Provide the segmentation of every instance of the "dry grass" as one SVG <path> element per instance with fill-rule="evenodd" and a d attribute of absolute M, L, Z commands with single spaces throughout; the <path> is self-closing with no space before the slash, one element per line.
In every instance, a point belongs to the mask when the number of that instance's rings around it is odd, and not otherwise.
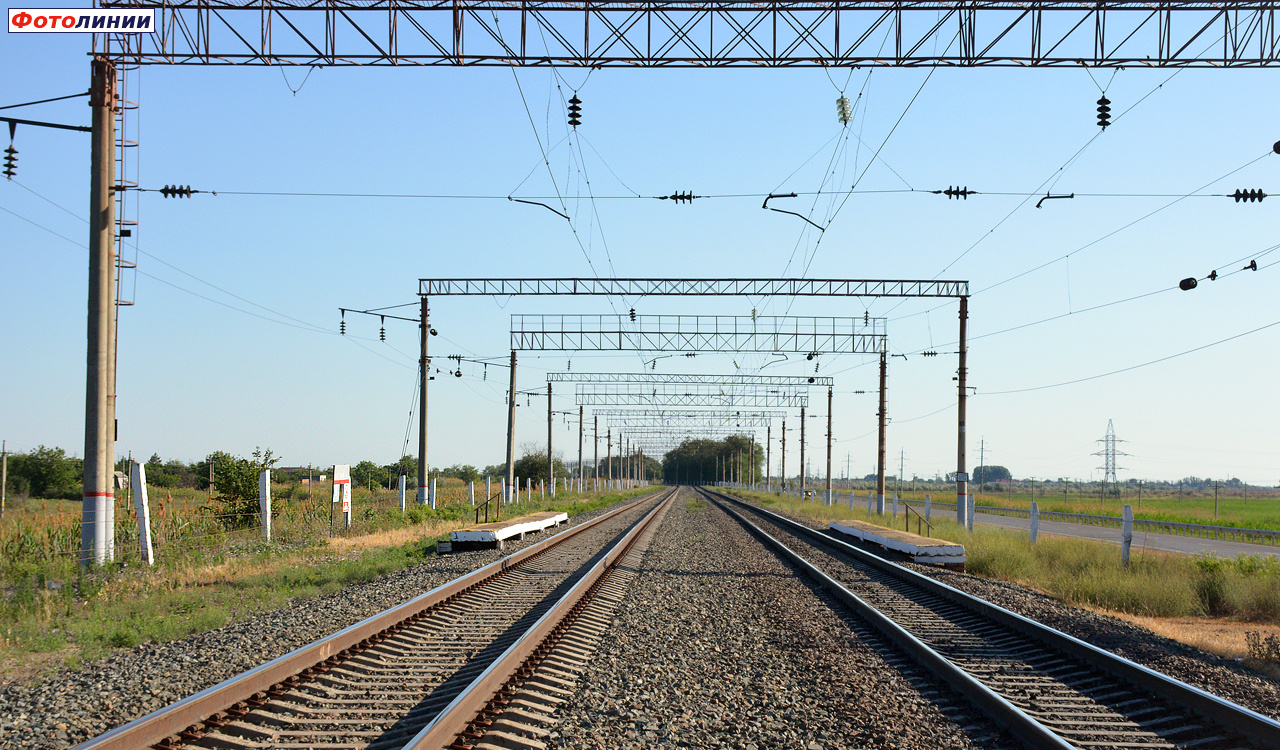
<path fill-rule="evenodd" d="M 1280 624 L 1248 623 L 1218 618 L 1196 618 L 1180 617 L 1168 618 L 1150 617 L 1089 607 L 1090 610 L 1120 619 L 1151 631 L 1156 634 L 1228 659 L 1246 659 L 1250 666 L 1274 678 L 1280 678 L 1280 665 L 1260 664 L 1253 660 L 1247 660 L 1249 652 L 1245 634 L 1252 632 L 1260 632 L 1264 638 L 1269 635 L 1280 637 Z"/>
<path fill-rule="evenodd" d="M 439 520 L 351 537 L 333 537 L 328 540 L 328 548 L 335 552 L 344 553 L 356 550 L 385 547 L 398 547 L 421 539 L 439 536 L 471 526 L 471 522 L 461 521 Z"/>

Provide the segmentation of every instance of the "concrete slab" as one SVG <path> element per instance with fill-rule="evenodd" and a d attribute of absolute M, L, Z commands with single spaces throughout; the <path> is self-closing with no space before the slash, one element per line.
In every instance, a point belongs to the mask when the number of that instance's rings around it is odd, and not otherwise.
<path fill-rule="evenodd" d="M 526 534 L 538 532 L 567 522 L 568 518 L 567 513 L 546 511 L 500 521 L 476 525 L 465 529 L 450 532 L 450 551 L 459 551 L 483 548 L 493 548 L 502 549 L 504 540 L 514 537 L 522 540 Z"/>
<path fill-rule="evenodd" d="M 830 526 L 832 530 L 864 542 L 877 545 L 905 555 L 917 563 L 932 564 L 962 565 L 966 562 L 964 546 L 950 541 L 933 539 L 902 531 L 882 527 L 859 520 L 831 521 Z"/>

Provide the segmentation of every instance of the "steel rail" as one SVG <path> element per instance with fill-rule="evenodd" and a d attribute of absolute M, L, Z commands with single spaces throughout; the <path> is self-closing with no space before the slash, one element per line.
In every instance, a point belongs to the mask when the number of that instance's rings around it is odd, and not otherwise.
<path fill-rule="evenodd" d="M 894 621 L 736 511 L 719 503 L 714 494 L 703 489 L 703 493 L 784 558 L 831 593 L 843 604 L 848 607 L 934 673 L 975 704 L 991 718 L 1032 747 L 1061 750 L 1075 750 L 1073 746 L 991 689 L 948 660 Z"/>
<path fill-rule="evenodd" d="M 384 632 L 407 620 L 443 606 L 505 571 L 542 554 L 572 538 L 655 497 L 656 491 L 584 523 L 580 524 L 429 591 L 250 670 L 130 722 L 77 746 L 74 750 L 133 750 L 154 745 L 194 727 L 198 728 L 213 715 L 263 692 L 291 687 L 286 681 L 332 658 L 347 654 L 353 649 L 375 644 Z"/>
<path fill-rule="evenodd" d="M 466 688 L 405 746 L 405 750 L 442 750 L 459 747 L 454 742 L 485 710 L 516 672 L 561 625 L 565 619 L 628 552 L 642 534 L 660 515 L 680 489 L 673 487 L 667 497 L 629 530 L 626 536 L 614 545 L 566 594 Z"/>
<path fill-rule="evenodd" d="M 724 494 L 700 488 L 708 496 L 715 495 L 734 504 L 744 507 L 801 536 L 837 550 L 848 557 L 905 581 L 1020 633 L 1031 637 L 1065 654 L 1192 711 L 1246 737 L 1260 747 L 1280 750 L 1280 722 L 1175 679 L 987 601 L 964 592 L 775 513 Z"/>

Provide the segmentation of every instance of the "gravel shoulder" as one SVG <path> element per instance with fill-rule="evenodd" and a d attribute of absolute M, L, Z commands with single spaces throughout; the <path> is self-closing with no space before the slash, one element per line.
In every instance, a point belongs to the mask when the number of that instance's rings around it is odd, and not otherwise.
<path fill-rule="evenodd" d="M 428 559 L 420 565 L 324 596 L 183 639 L 159 644 L 148 643 L 84 665 L 78 671 L 61 670 L 34 685 L 7 685 L 0 692 L 0 750 L 22 749 L 54 750 L 75 745 L 280 656 L 542 540 L 544 535 L 534 533 L 521 542 L 508 539 L 504 551 L 482 550 Z M 612 510 L 615 506 L 571 517 L 570 527 Z"/>
<path fill-rule="evenodd" d="M 583 672 L 573 700 L 562 711 L 548 743 L 561 748 L 844 748 L 990 748 L 1003 744 L 994 727 L 984 721 L 965 720 L 968 730 L 955 722 L 879 654 L 858 639 L 823 598 L 723 512 L 710 505 L 695 509 L 686 507 L 687 489 L 666 517 L 594 658 Z"/>

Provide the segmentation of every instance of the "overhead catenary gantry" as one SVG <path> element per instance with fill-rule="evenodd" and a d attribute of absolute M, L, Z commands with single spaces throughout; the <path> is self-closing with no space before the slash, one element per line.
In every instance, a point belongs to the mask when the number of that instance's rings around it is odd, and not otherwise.
<path fill-rule="evenodd" d="M 656 373 L 652 372 L 630 373 L 604 373 L 562 372 L 564 373 L 548 373 L 547 380 L 553 382 L 614 382 L 637 383 L 683 383 L 721 385 L 749 385 L 808 386 L 831 387 L 834 382 L 831 377 L 819 376 L 748 375 L 742 374 L 725 375 L 709 374 Z"/>
<path fill-rule="evenodd" d="M 957 508 L 964 507 L 968 482 L 966 469 L 967 329 L 969 286 L 967 281 L 947 280 L 785 279 L 642 279 L 638 278 L 446 279 L 425 279 L 419 279 L 419 294 L 422 301 L 422 371 L 426 373 L 427 301 L 430 296 L 732 296 L 841 297 L 954 298 L 959 301 L 959 338 L 957 376 L 958 421 L 957 438 Z M 877 507 L 883 511 L 885 490 L 885 426 L 887 422 L 887 382 L 888 354 L 882 328 L 879 333 L 866 335 L 866 340 L 879 341 L 880 375 L 879 402 L 879 446 L 877 460 Z M 511 407 L 508 420 L 508 476 L 512 472 L 514 411 Z M 513 347 L 511 392 L 515 393 L 516 351 Z M 419 420 L 421 435 L 426 433 L 425 408 Z M 830 423 L 832 389 L 828 387 L 828 419 Z M 426 376 L 422 376 L 423 402 L 425 407 Z M 827 433 L 828 443 L 832 440 L 830 424 Z M 869 316 L 863 316 L 864 324 L 870 324 Z M 549 407 L 551 386 L 548 381 Z M 654 405 L 648 401 L 636 405 Z"/>
<path fill-rule="evenodd" d="M 577 383 L 575 387 L 575 404 L 586 406 L 692 407 L 715 408 L 803 408 L 809 404 L 808 389 L 794 386 L 739 386 L 684 384 L 600 383 Z"/>
<path fill-rule="evenodd" d="M 93 33 L 92 39 L 88 329 L 81 563 L 102 564 L 112 559 L 112 473 L 116 428 L 116 367 L 113 331 L 119 300 L 114 269 L 117 222 L 128 222 L 121 207 L 130 187 L 116 171 L 117 121 L 130 106 L 121 95 L 124 71 L 139 65 L 302 65 L 375 67 L 380 65 L 634 67 L 967 67 L 1268 67 L 1280 63 L 1280 36 L 1274 1 L 1126 0 L 1086 3 L 1075 0 L 993 0 L 959 3 L 936 0 L 769 0 L 588 2 L 569 0 L 325 0 L 97 0 L 98 9 L 155 9 L 154 33 Z M 827 291 L 827 296 L 935 296 L 960 298 L 962 333 L 968 292 L 937 286 L 964 282 L 893 282 L 773 280 L 632 280 L 626 284 L 686 288 L 683 292 L 647 292 L 651 294 L 823 294 L 803 285 L 853 285 L 863 291 Z M 591 280 L 422 280 L 424 340 L 427 296 L 460 294 L 511 294 L 503 291 L 455 291 L 430 285 L 591 284 Z M 960 392 L 959 493 L 966 491 L 963 450 L 965 371 L 963 342 L 958 379 Z M 915 291 L 866 288 L 867 283 L 916 286 Z M 425 417 L 420 424 L 422 451 L 425 455 Z M 131 144 L 120 131 L 121 154 Z M 427 380 L 424 342 L 422 391 Z M 776 291 L 747 291 L 751 286 L 770 287 Z"/>
<path fill-rule="evenodd" d="M 941 0 L 775 0 L 633 0 L 627 3 L 571 0 L 326 0 L 99 0 L 98 8 L 156 8 L 158 33 L 117 41 L 122 35 L 108 35 L 112 42 L 131 44 L 128 60 L 138 64 L 264 65 L 457 65 L 461 66 L 692 67 L 1012 66 L 1017 67 L 1261 67 L 1280 63 L 1280 43 L 1273 1 L 1213 2 L 1190 0 L 1080 2 L 1076 0 L 988 0 L 958 3 Z"/>
<path fill-rule="evenodd" d="M 823 354 L 884 353 L 887 349 L 884 319 L 867 317 L 668 315 L 579 315 L 517 314 L 511 316 L 511 348 L 518 350 L 679 352 L 768 352 L 801 353 L 814 357 Z"/>
<path fill-rule="evenodd" d="M 592 414 L 604 419 L 607 426 L 630 427 L 670 427 L 674 429 L 696 429 L 702 427 L 748 428 L 765 427 L 772 421 L 786 416 L 786 411 L 754 411 L 704 410 L 695 411 L 654 409 L 597 409 Z"/>

